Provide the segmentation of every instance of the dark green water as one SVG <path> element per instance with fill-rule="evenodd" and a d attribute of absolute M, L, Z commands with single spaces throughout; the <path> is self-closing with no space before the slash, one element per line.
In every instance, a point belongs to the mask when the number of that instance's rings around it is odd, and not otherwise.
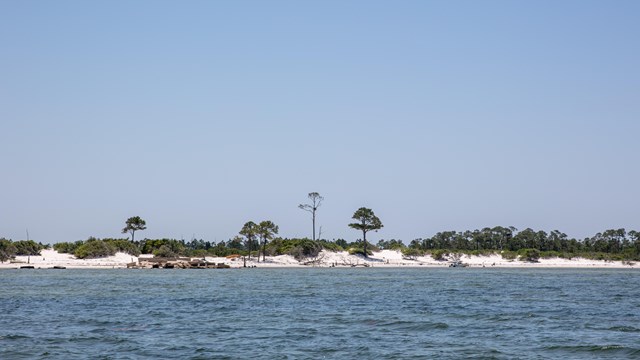
<path fill-rule="evenodd" d="M 218 270 L 8 270 L 0 272 L 0 359 L 150 359 L 154 358 L 217 359 L 432 359 L 640 359 L 640 272 L 635 270 L 459 269 L 350 269 L 240 269 Z"/>

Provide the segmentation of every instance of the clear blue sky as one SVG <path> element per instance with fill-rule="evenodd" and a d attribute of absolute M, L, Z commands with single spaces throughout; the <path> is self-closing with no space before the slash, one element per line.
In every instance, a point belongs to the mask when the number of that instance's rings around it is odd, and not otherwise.
<path fill-rule="evenodd" d="M 26 228 L 34 240 L 50 243 L 98 237 L 118 237 L 127 217 L 138 215 L 147 220 L 148 229 L 136 237 L 200 238 L 218 241 L 234 237 L 246 221 L 273 220 L 284 237 L 312 236 L 310 215 L 296 207 L 314 190 L 326 197 L 317 217 L 325 238 L 357 239 L 359 234 L 347 226 L 354 211 L 361 206 L 371 207 L 386 226 L 371 238 L 410 240 L 444 230 L 463 230 L 499 225 L 562 231 L 579 239 L 609 228 L 639 229 L 640 99 L 640 1 L 70 1 L 0 1 L 0 168 L 0 237 L 24 240 Z"/>

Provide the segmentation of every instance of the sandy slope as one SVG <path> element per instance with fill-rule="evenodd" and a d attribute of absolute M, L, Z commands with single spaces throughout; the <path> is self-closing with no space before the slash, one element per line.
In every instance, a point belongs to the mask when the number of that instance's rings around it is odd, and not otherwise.
<path fill-rule="evenodd" d="M 32 265 L 36 268 L 51 268 L 54 266 L 64 266 L 68 268 L 126 268 L 126 264 L 130 262 L 137 262 L 137 257 L 122 253 L 118 253 L 113 256 L 95 259 L 76 259 L 73 255 L 67 254 L 61 254 L 54 250 L 42 250 L 40 256 L 17 256 L 15 260 L 20 263 L 11 263 L 7 262 L 0 264 L 0 268 L 17 268 L 24 265 Z"/>
<path fill-rule="evenodd" d="M 315 259 L 308 259 L 300 262 L 287 255 L 268 257 L 265 262 L 259 262 L 254 258 L 246 262 L 247 266 L 268 267 L 305 267 L 309 266 L 326 267 L 334 266 L 341 267 L 361 266 L 378 267 L 422 267 L 426 268 L 449 267 L 449 261 L 436 261 L 429 256 L 418 257 L 414 260 L 405 259 L 399 251 L 383 250 L 366 259 L 359 256 L 349 255 L 346 251 L 337 253 L 324 251 Z M 139 261 L 137 257 L 122 253 L 118 253 L 113 256 L 96 259 L 77 259 L 69 254 L 61 254 L 53 250 L 43 250 L 40 256 L 18 256 L 15 263 L 7 262 L 0 264 L 0 269 L 14 269 L 24 265 L 32 265 L 36 268 L 51 268 L 55 266 L 64 266 L 68 268 L 126 268 L 127 263 Z M 505 260 L 500 255 L 482 256 L 465 256 L 460 259 L 470 267 L 495 267 L 560 268 L 640 268 L 640 264 L 626 265 L 619 261 L 611 262 L 583 259 L 574 259 L 570 260 L 557 258 L 551 259 L 542 259 L 537 263 Z M 207 257 L 206 261 L 229 264 L 232 268 L 244 267 L 244 261 L 240 258 L 234 260 L 216 257 Z"/>

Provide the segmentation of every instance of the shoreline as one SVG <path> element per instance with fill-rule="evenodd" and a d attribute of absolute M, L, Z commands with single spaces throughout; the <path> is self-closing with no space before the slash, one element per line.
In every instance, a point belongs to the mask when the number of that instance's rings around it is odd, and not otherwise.
<path fill-rule="evenodd" d="M 318 257 L 305 259 L 301 263 L 290 255 L 268 256 L 266 262 L 258 262 L 254 258 L 246 261 L 247 268 L 251 267 L 264 268 L 339 268 L 362 267 L 389 268 L 443 268 L 451 266 L 452 259 L 436 261 L 430 256 L 421 256 L 411 260 L 405 259 L 399 251 L 387 250 L 382 250 L 367 258 L 354 255 L 350 255 L 346 252 L 334 252 L 322 251 Z M 22 266 L 31 266 L 35 269 L 52 269 L 56 266 L 68 269 L 127 269 L 127 265 L 131 263 L 138 263 L 149 257 L 144 255 L 138 257 L 123 253 L 119 253 L 110 257 L 91 259 L 76 259 L 72 254 L 61 254 L 54 250 L 47 249 L 42 251 L 40 256 L 17 256 L 13 262 L 5 262 L 0 264 L 0 269 L 18 269 Z M 503 259 L 500 255 L 495 254 L 488 256 L 478 256 L 464 255 L 460 257 L 461 263 L 470 268 L 555 268 L 580 269 L 584 268 L 605 269 L 640 269 L 640 263 L 616 261 L 594 260 L 579 258 L 570 259 L 557 258 L 541 259 L 537 262 L 531 262 Z M 244 261 L 240 258 L 231 259 L 222 257 L 205 257 L 207 262 L 227 265 L 231 268 L 244 268 Z"/>

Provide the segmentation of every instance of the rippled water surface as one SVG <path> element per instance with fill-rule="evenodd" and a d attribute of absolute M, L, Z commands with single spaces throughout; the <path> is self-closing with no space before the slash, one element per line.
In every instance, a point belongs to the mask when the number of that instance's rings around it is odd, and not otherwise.
<path fill-rule="evenodd" d="M 611 359 L 640 358 L 640 272 L 634 270 L 456 269 L 257 269 L 194 270 L 0 270 L 0 359 L 137 359 L 141 358 L 234 359 L 260 358 L 271 359 L 457 359 L 464 358 L 487 359 Z"/>

